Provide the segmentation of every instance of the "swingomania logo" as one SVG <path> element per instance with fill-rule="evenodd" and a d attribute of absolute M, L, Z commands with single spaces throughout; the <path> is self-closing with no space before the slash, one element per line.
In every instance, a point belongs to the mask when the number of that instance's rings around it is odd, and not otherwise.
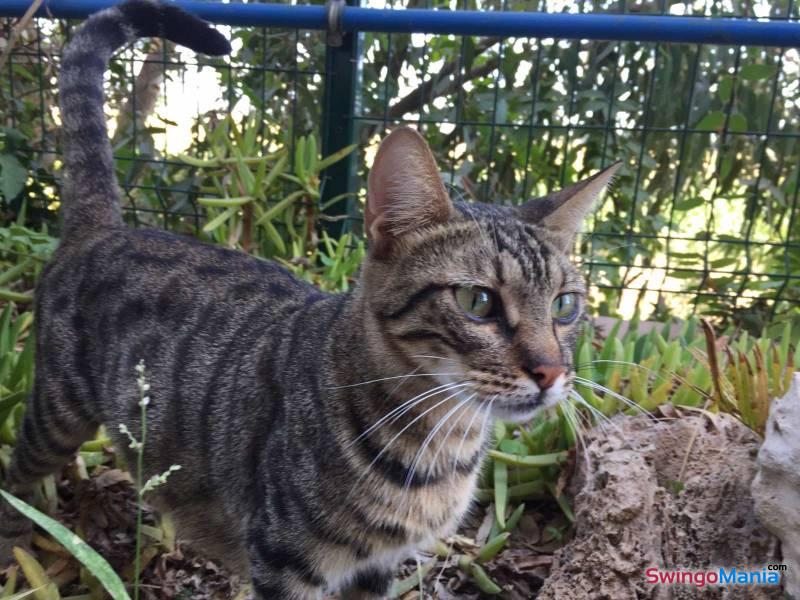
<path fill-rule="evenodd" d="M 782 572 L 786 571 L 786 564 L 769 564 L 761 567 L 722 567 L 703 570 L 694 570 L 672 569 L 657 567 L 650 567 L 645 570 L 646 583 L 656 585 L 677 585 L 694 586 L 700 588 L 708 586 L 718 586 L 723 587 L 760 585 L 765 586 L 775 586 L 780 584 Z"/>

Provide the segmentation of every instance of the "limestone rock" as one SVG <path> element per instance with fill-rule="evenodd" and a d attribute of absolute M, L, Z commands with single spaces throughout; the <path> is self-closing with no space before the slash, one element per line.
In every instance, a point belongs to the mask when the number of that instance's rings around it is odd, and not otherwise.
<path fill-rule="evenodd" d="M 762 523 L 782 541 L 783 561 L 788 567 L 784 575 L 787 594 L 800 600 L 800 373 L 795 373 L 790 390 L 784 397 L 773 401 L 766 427 L 765 440 L 758 454 L 758 470 L 752 485 L 752 493 L 758 517 Z"/>
<path fill-rule="evenodd" d="M 557 553 L 554 568 L 538 596 L 539 600 L 606 599 L 779 599 L 783 595 L 779 587 L 731 587 L 648 584 L 644 571 L 652 566 L 665 570 L 695 571 L 734 566 L 758 566 L 780 562 L 777 541 L 756 519 L 749 489 L 756 471 L 755 463 L 760 441 L 756 434 L 728 415 L 694 414 L 685 415 L 673 410 L 675 418 L 655 421 L 646 417 L 619 417 L 603 431 L 595 430 L 587 436 L 585 456 L 579 456 L 578 472 L 573 484 L 579 492 L 575 498 L 576 537 Z"/>

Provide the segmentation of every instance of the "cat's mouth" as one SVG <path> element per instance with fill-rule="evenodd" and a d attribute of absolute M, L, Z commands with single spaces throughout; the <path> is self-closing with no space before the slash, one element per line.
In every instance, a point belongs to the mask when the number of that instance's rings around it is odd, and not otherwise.
<path fill-rule="evenodd" d="M 488 395 L 483 398 L 483 402 L 487 403 L 493 417 L 499 419 L 510 422 L 517 423 L 528 421 L 535 417 L 540 411 L 553 407 L 568 397 L 566 378 L 561 377 L 555 386 L 540 390 L 535 384 L 520 385 L 516 392 Z"/>
<path fill-rule="evenodd" d="M 493 402 L 491 408 L 492 417 L 514 423 L 526 422 L 532 419 L 540 412 L 558 403 L 562 398 L 557 398 L 554 394 L 544 391 L 532 396 L 527 397 L 520 399 L 510 398 L 506 399 L 498 397 Z"/>

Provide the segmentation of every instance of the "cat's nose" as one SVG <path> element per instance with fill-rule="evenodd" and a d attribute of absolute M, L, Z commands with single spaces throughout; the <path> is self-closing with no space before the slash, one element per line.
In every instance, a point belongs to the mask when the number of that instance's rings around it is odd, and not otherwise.
<path fill-rule="evenodd" d="M 529 369 L 525 369 L 541 390 L 550 389 L 560 375 L 561 376 L 566 373 L 565 367 L 541 364 Z"/>

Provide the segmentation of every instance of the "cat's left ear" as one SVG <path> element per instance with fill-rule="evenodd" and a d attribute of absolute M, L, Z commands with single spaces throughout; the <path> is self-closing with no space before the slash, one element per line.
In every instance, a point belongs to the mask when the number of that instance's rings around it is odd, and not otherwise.
<path fill-rule="evenodd" d="M 417 132 L 407 127 L 401 127 L 394 130 L 381 143 L 368 177 L 368 197 L 365 209 L 365 226 L 372 256 L 378 257 L 390 255 L 397 240 L 404 235 L 426 226 L 442 223 L 450 219 L 454 210 L 444 186 L 433 154 L 424 138 Z"/>
<path fill-rule="evenodd" d="M 520 218 L 547 229 L 553 240 L 563 252 L 567 252 L 571 250 L 578 232 L 585 218 L 592 209 L 597 199 L 610 184 L 621 165 L 620 161 L 592 176 L 563 189 L 541 198 L 531 200 L 519 207 Z"/>

